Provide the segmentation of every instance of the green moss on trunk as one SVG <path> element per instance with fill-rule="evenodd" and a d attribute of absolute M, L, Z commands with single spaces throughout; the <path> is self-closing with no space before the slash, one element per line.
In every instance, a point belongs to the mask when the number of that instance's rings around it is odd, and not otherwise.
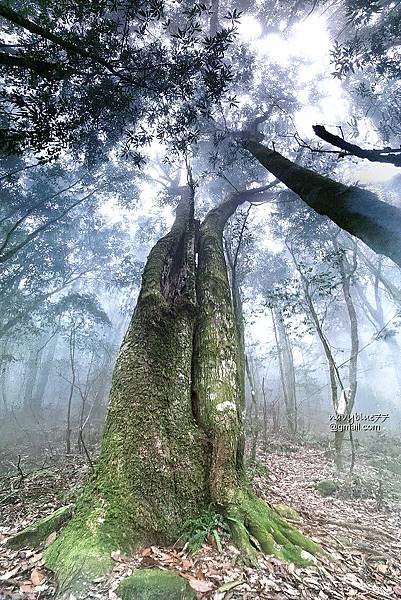
<path fill-rule="evenodd" d="M 239 332 L 236 325 L 231 287 L 229 283 L 223 245 L 223 228 L 228 219 L 241 201 L 235 196 L 208 214 L 200 229 L 199 250 L 199 271 L 197 279 L 197 293 L 199 304 L 199 313 L 195 337 L 193 383 L 198 403 L 199 423 L 210 439 L 212 447 L 210 478 L 210 493 L 215 503 L 222 508 L 229 522 L 233 538 L 248 558 L 255 558 L 258 550 L 298 564 L 310 564 L 312 554 L 319 550 L 318 546 L 285 521 L 280 515 L 255 496 L 246 486 L 242 468 L 241 445 L 239 441 L 243 434 L 244 386 L 244 356 Z"/>
<path fill-rule="evenodd" d="M 78 503 L 75 517 L 45 555 L 46 564 L 55 571 L 64 587 L 79 588 L 87 581 L 109 570 L 111 565 L 110 553 L 114 550 L 128 551 L 145 544 L 174 542 L 181 532 L 182 524 L 188 517 L 201 511 L 207 501 L 207 446 L 193 416 L 191 398 L 191 366 L 195 313 L 193 259 L 194 247 L 191 204 L 187 196 L 178 208 L 176 221 L 170 233 L 159 241 L 151 252 L 144 272 L 141 292 L 133 318 L 123 342 L 115 368 L 101 451 L 95 470 Z"/>
<path fill-rule="evenodd" d="M 200 229 L 198 249 L 198 261 L 197 294 L 199 309 L 195 338 L 194 355 L 193 385 L 198 404 L 199 423 L 210 440 L 212 448 L 210 475 L 210 492 L 214 502 L 222 506 L 226 505 L 235 492 L 241 472 L 243 445 L 241 441 L 243 433 L 242 423 L 244 406 L 244 362 L 240 350 L 240 341 L 234 315 L 230 284 L 229 283 L 223 245 L 223 229 L 228 218 L 235 210 L 239 202 L 235 197 L 208 214 Z"/>
<path fill-rule="evenodd" d="M 245 488 L 238 488 L 234 501 L 228 506 L 227 515 L 233 538 L 236 543 L 251 560 L 256 558 L 258 550 L 262 550 L 265 554 L 272 555 L 299 565 L 311 564 L 313 555 L 321 551 L 319 546 L 291 525 L 272 508 Z"/>

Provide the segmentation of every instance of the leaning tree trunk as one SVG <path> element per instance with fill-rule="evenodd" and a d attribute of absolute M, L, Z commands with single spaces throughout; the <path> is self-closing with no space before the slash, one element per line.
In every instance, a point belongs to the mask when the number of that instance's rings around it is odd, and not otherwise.
<path fill-rule="evenodd" d="M 401 267 L 401 210 L 397 207 L 382 201 L 373 193 L 355 186 L 347 186 L 294 163 L 284 157 L 279 153 L 256 141 L 247 141 L 242 144 L 263 166 L 317 212 L 328 217 L 341 228 L 364 241 L 376 253 L 386 255 Z"/>
<path fill-rule="evenodd" d="M 222 236 L 224 225 L 241 201 L 232 200 L 211 211 L 196 234 L 193 213 L 193 190 L 188 186 L 183 191 L 172 230 L 154 246 L 150 254 L 144 271 L 141 290 L 132 320 L 123 342 L 114 372 L 108 412 L 100 455 L 93 474 L 85 488 L 72 521 L 45 553 L 46 564 L 55 571 L 63 589 L 78 588 L 94 577 L 104 574 L 112 568 L 111 551 L 119 549 L 125 552 L 148 544 L 173 542 L 180 536 L 184 522 L 197 515 L 211 503 L 228 517 L 235 539 L 248 555 L 256 554 L 251 540 L 256 538 L 264 551 L 302 562 L 302 548 L 316 553 L 317 546 L 287 524 L 269 507 L 251 493 L 245 481 L 242 466 L 243 363 L 235 322 L 224 254 Z M 195 241 L 198 237 L 198 267 L 195 260 Z"/>

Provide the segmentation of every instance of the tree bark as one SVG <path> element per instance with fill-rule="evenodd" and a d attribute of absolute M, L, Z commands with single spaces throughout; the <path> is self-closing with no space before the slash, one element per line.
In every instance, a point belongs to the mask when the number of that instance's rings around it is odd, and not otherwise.
<path fill-rule="evenodd" d="M 354 186 L 347 186 L 296 164 L 260 143 L 255 141 L 247 141 L 242 144 L 269 171 L 317 212 L 328 217 L 341 228 L 362 240 L 377 253 L 386 255 L 401 267 L 401 209 L 379 200 L 376 194 Z"/>
<path fill-rule="evenodd" d="M 223 505 L 233 499 L 238 483 L 237 467 L 242 465 L 244 448 L 241 442 L 243 413 L 244 409 L 244 361 L 239 352 L 240 338 L 233 309 L 231 289 L 228 276 L 223 243 L 223 232 L 225 224 L 242 201 L 236 195 L 209 213 L 200 227 L 198 249 L 198 273 L 196 290 L 199 307 L 199 315 L 195 334 L 194 363 L 194 392 L 199 412 L 199 423 L 212 441 L 212 459 L 210 476 L 212 497 L 218 504 Z"/>
<path fill-rule="evenodd" d="M 142 286 L 135 311 L 122 345 L 114 372 L 109 405 L 100 455 L 94 473 L 83 495 L 74 520 L 47 553 L 48 565 L 53 566 L 65 585 L 105 572 L 111 567 L 110 550 L 121 548 L 133 548 L 146 543 L 171 542 L 178 538 L 184 521 L 207 503 L 206 469 L 207 463 L 206 442 L 196 425 L 191 402 L 191 372 L 195 306 L 193 196 L 187 188 L 178 207 L 176 219 L 172 231 L 159 241 L 150 253 L 143 276 Z"/>
<path fill-rule="evenodd" d="M 115 368 L 100 456 L 78 504 L 74 518 L 61 535 L 45 552 L 46 564 L 57 573 L 62 590 L 79 588 L 112 568 L 111 551 L 119 549 L 126 551 L 154 543 L 171 543 L 181 536 L 184 522 L 197 515 L 211 503 L 227 516 L 234 539 L 247 555 L 254 556 L 256 551 L 250 540 L 257 539 L 263 551 L 304 564 L 302 548 L 316 553 L 318 547 L 274 513 L 272 509 L 253 495 L 246 483 L 242 468 L 243 450 L 242 420 L 243 414 L 243 365 L 223 247 L 223 227 L 242 200 L 238 198 L 231 199 L 209 212 L 196 235 L 193 188 L 184 188 L 172 230 L 156 244 L 149 255 L 135 312 L 123 342 Z"/>

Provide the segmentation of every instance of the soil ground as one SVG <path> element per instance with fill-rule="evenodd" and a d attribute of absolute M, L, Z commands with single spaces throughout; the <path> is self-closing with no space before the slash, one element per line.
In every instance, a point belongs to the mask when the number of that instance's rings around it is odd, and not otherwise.
<path fill-rule="evenodd" d="M 325 444 L 297 444 L 283 440 L 259 452 L 256 462 L 248 466 L 249 475 L 256 491 L 270 503 L 291 505 L 299 514 L 295 525 L 320 544 L 327 554 L 318 557 L 314 565 L 303 568 L 264 556 L 257 567 L 244 564 L 237 550 L 225 535 L 221 534 L 221 547 L 211 535 L 194 556 L 185 548 L 150 547 L 133 556 L 123 556 L 117 549 L 112 555 L 116 565 L 110 577 L 95 580 L 85 599 L 116 600 L 115 590 L 122 579 L 140 567 L 158 567 L 175 571 L 187 579 L 198 594 L 199 599 L 232 600 L 344 599 L 369 600 L 401 598 L 401 481 L 400 458 L 391 443 L 376 439 L 370 449 L 359 448 L 355 470 L 352 476 L 336 473 Z M 74 501 L 88 473 L 88 467 L 82 456 L 30 456 L 27 450 L 20 458 L 8 450 L 1 453 L 0 460 L 4 470 L 0 475 L 0 541 L 61 506 Z M 2 544 L 0 548 L 0 600 L 11 599 L 44 600 L 55 596 L 55 584 L 51 574 L 43 567 L 42 548 L 11 551 Z M 314 487 L 321 480 L 333 480 L 337 488 L 333 495 L 322 497 Z"/>

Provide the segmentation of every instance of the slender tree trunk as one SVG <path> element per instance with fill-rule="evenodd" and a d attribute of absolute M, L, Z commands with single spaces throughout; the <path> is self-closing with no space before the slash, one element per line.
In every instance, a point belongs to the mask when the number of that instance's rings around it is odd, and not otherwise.
<path fill-rule="evenodd" d="M 72 404 L 73 397 L 75 389 L 76 375 L 75 355 L 76 349 L 76 336 L 75 323 L 71 329 L 69 340 L 69 357 L 70 361 L 71 377 L 69 395 L 67 405 L 66 435 L 66 453 L 69 454 L 71 453 L 71 426 Z"/>
<path fill-rule="evenodd" d="M 35 412 L 33 402 L 34 392 L 38 375 L 41 355 L 40 347 L 43 337 L 34 340 L 30 349 L 26 364 L 24 382 L 23 409 L 29 413 Z"/>
<path fill-rule="evenodd" d="M 401 302 L 401 290 L 390 281 L 374 264 L 370 258 L 363 252 L 358 248 L 357 251 L 357 257 L 365 263 L 369 269 L 377 278 L 387 291 L 393 299 L 393 300 L 397 302 Z"/>
<path fill-rule="evenodd" d="M 357 268 L 357 252 L 355 246 L 353 254 L 353 263 L 351 266 L 344 255 L 339 262 L 339 267 L 343 292 L 350 324 L 350 332 L 351 344 L 348 373 L 348 378 L 349 388 L 346 394 L 346 409 L 345 416 L 348 417 L 352 414 L 357 390 L 357 371 L 359 348 L 359 331 L 357 313 L 354 304 L 351 292 L 351 279 Z M 344 431 L 336 431 L 336 450 L 340 467 L 341 461 L 342 446 L 344 438 Z M 349 434 L 352 449 L 351 472 L 353 468 L 355 459 L 355 452 L 351 428 Z M 339 249 L 336 241 L 334 241 L 334 248 L 338 251 Z M 346 422 L 350 420 L 347 417 Z"/>
<path fill-rule="evenodd" d="M 7 337 L 2 340 L 1 346 L 0 363 L 0 391 L 2 399 L 4 414 L 7 414 L 9 409 L 9 404 L 7 394 L 7 385 L 9 361 L 9 338 Z"/>
<path fill-rule="evenodd" d="M 370 269 L 374 277 L 374 284 L 375 306 L 370 303 L 362 286 L 358 284 L 356 287 L 359 297 L 367 313 L 371 318 L 371 322 L 378 332 L 382 333 L 386 328 L 382 300 L 379 283 L 383 283 L 383 278 L 381 264 L 380 260 L 378 267 L 371 263 Z M 401 380 L 400 357 L 400 347 L 396 337 L 393 334 L 388 336 L 384 335 L 381 339 L 387 346 L 391 356 L 393 369 L 399 392 L 401 394 Z M 394 294 L 388 289 L 392 298 L 398 302 L 398 298 L 394 298 Z M 362 254 L 358 252 L 358 257 Z"/>
<path fill-rule="evenodd" d="M 291 435 L 297 434 L 297 403 L 296 392 L 295 371 L 292 350 L 281 311 L 277 307 L 272 310 L 273 325 L 279 360 L 280 373 L 284 398 L 285 404 L 287 423 L 288 429 Z"/>
<path fill-rule="evenodd" d="M 266 397 L 265 384 L 265 379 L 263 376 L 262 383 L 263 407 L 263 436 L 265 449 L 267 447 L 268 435 L 267 437 L 268 428 L 267 424 L 268 420 L 267 399 Z"/>
<path fill-rule="evenodd" d="M 301 278 L 304 295 L 311 319 L 314 325 L 316 333 L 320 341 L 326 358 L 329 371 L 329 376 L 332 404 L 336 415 L 337 415 L 339 403 L 337 382 L 338 378 L 338 372 L 334 357 L 329 343 L 324 333 L 310 293 L 308 282 L 296 263 L 295 263 Z M 341 468 L 341 455 L 338 451 L 338 435 L 336 430 L 335 435 L 336 458 L 339 468 Z M 293 255 L 294 263 L 296 258 Z"/>
<path fill-rule="evenodd" d="M 39 368 L 39 372 L 37 377 L 37 381 L 32 400 L 32 406 L 35 412 L 38 413 L 42 412 L 44 398 L 46 390 L 53 364 L 57 344 L 58 338 L 57 334 L 53 336 L 48 343 L 46 351 L 42 356 L 41 364 Z"/>
<path fill-rule="evenodd" d="M 79 427 L 77 439 L 77 446 L 78 452 L 82 453 L 85 448 L 85 443 L 83 437 L 83 433 L 85 422 L 85 415 L 87 406 L 87 402 L 90 391 L 90 378 L 92 374 L 92 368 L 95 356 L 94 352 L 92 350 L 90 361 L 87 372 L 83 389 L 79 388 L 81 399 L 81 404 L 79 418 Z"/>

